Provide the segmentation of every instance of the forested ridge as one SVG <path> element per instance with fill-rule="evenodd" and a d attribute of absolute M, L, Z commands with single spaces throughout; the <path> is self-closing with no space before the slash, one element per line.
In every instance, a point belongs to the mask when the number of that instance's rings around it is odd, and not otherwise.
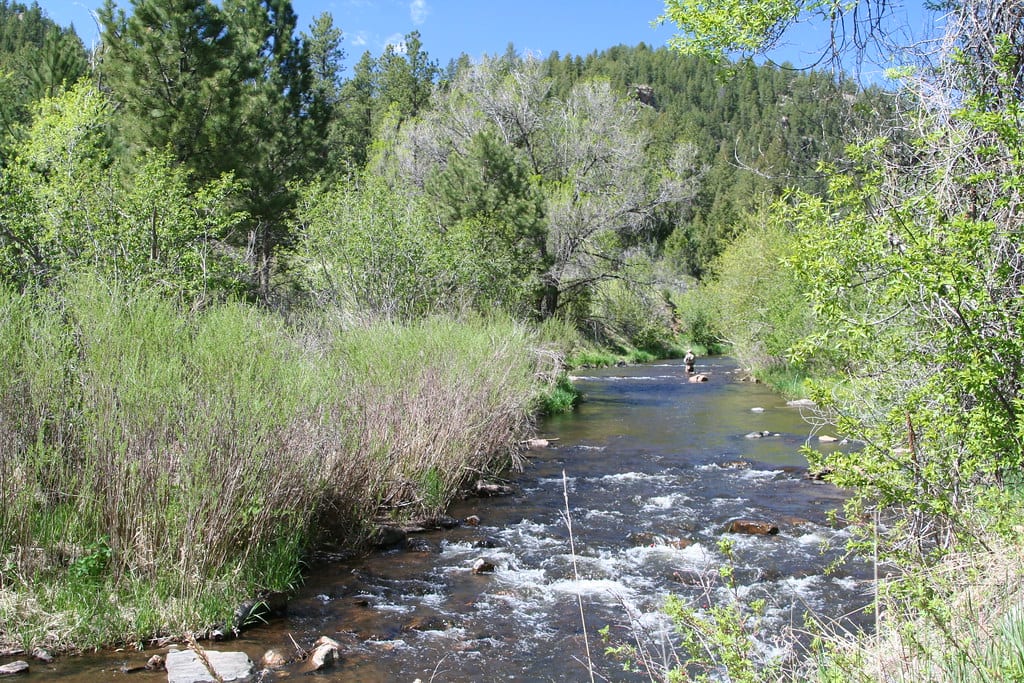
<path fill-rule="evenodd" d="M 36 6 L 0 1 L 0 449 L 0 641 L 69 649 L 142 641 L 223 626 L 240 598 L 295 585 L 308 549 L 328 542 L 358 547 L 372 541 L 380 520 L 439 514 L 473 476 L 513 465 L 538 412 L 572 407 L 565 359 L 633 359 L 728 348 L 753 375 L 816 402 L 815 429 L 828 424 L 858 447 L 807 455 L 814 471 L 851 492 L 840 521 L 879 570 L 875 606 L 887 618 L 872 642 L 814 624 L 814 656 L 773 662 L 747 636 L 757 610 L 737 598 L 717 609 L 672 604 L 679 629 L 702 638 L 682 638 L 687 666 L 647 672 L 671 681 L 699 670 L 738 679 L 872 680 L 897 670 L 908 680 L 995 680 L 1020 670 L 1020 609 L 1007 559 L 1019 554 L 1022 354 L 1020 244 L 1022 16 L 1019 2 L 952 0 L 929 7 L 942 15 L 941 38 L 894 56 L 886 87 L 859 85 L 840 71 L 758 65 L 751 60 L 808 17 L 832 26 L 834 66 L 846 51 L 894 41 L 881 28 L 889 5 L 870 0 L 834 8 L 796 1 L 723 3 L 667 0 L 665 18 L 681 28 L 672 47 L 616 46 L 587 55 L 527 56 L 515 51 L 438 65 L 417 32 L 380 55 L 347 56 L 343 30 L 329 14 L 300 22 L 288 0 L 110 0 L 99 10 L 102 38 L 93 52 Z M 994 649 L 973 644 L 1002 633 Z"/>

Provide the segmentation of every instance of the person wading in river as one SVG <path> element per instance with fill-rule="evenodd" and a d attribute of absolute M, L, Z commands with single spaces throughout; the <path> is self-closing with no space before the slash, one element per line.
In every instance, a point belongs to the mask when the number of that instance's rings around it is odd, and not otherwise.
<path fill-rule="evenodd" d="M 696 357 L 692 350 L 693 349 L 688 349 L 683 359 L 686 371 L 688 374 L 692 374 L 694 372 L 694 368 Z"/>

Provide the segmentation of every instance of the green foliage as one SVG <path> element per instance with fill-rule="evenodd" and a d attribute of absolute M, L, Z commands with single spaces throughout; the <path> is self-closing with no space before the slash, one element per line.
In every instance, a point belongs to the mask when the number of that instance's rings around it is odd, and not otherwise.
<path fill-rule="evenodd" d="M 540 388 L 546 386 L 532 336 L 512 322 L 432 320 L 405 327 L 386 325 L 344 330 L 337 324 L 289 326 L 275 315 L 241 304 L 216 304 L 197 311 L 178 306 L 147 287 L 123 287 L 95 277 L 68 277 L 57 289 L 29 294 L 0 290 L 0 440 L 5 454 L 0 466 L 0 576 L 13 598 L 0 605 L 3 640 L 17 631 L 36 644 L 50 633 L 65 647 L 95 646 L 199 629 L 224 619 L 238 603 L 261 589 L 286 590 L 298 581 L 302 555 L 321 534 L 357 544 L 378 514 L 438 514 L 470 476 L 516 463 L 517 444 L 526 435 Z"/>
<path fill-rule="evenodd" d="M 296 34 L 297 19 L 288 0 L 231 0 L 218 5 L 205 0 L 136 0 L 131 16 L 116 8 L 113 0 L 108 0 L 98 14 L 103 25 L 104 56 L 100 70 L 104 83 L 119 106 L 117 128 L 119 148 L 128 150 L 130 159 L 142 158 L 142 150 L 168 150 L 174 163 L 185 167 L 191 191 L 226 173 L 234 174 L 243 190 L 237 209 L 245 214 L 245 229 L 232 234 L 234 246 L 245 248 L 251 273 L 249 285 L 264 299 L 270 295 L 272 261 L 277 249 L 292 244 L 289 216 L 297 200 L 291 182 L 313 177 L 326 152 L 318 141 L 325 137 L 330 123 L 332 91 L 325 87 L 337 62 L 331 60 L 331 45 L 321 45 L 315 86 L 306 46 Z M 330 42 L 329 27 L 321 37 Z"/>
<path fill-rule="evenodd" d="M 908 150 L 882 139 L 850 150 L 851 169 L 833 173 L 827 201 L 802 195 L 784 214 L 800 240 L 789 264 L 800 276 L 819 322 L 818 330 L 796 349 L 799 359 L 826 349 L 839 379 L 817 388 L 812 395 L 833 411 L 839 430 L 864 441 L 863 451 L 827 456 L 838 483 L 856 490 L 847 515 L 864 523 L 865 543 L 872 542 L 871 512 L 897 509 L 904 524 L 890 525 L 882 535 L 882 548 L 900 561 L 920 561 L 972 541 L 990 516 L 999 519 L 998 493 L 1007 474 L 1016 472 L 1024 459 L 1020 411 L 1024 333 L 1020 313 L 1021 271 L 1018 254 L 1019 219 L 1013 207 L 1024 173 L 1020 153 L 1020 95 L 1012 89 L 966 97 L 957 109 L 933 121 L 922 111 L 922 129 L 932 132 Z"/>
<path fill-rule="evenodd" d="M 0 0 L 0 139 L 17 134 L 17 127 L 28 122 L 32 103 L 45 97 L 54 97 L 64 88 L 72 85 L 87 73 L 86 50 L 74 30 L 59 27 L 47 18 L 37 3 L 26 4 Z"/>
<path fill-rule="evenodd" d="M 817 169 L 819 162 L 839 159 L 852 131 L 890 129 L 894 118 L 892 96 L 878 88 L 857 89 L 849 80 L 836 80 L 834 73 L 762 66 L 746 63 L 733 65 L 725 79 L 721 65 L 702 57 L 681 55 L 668 48 L 653 49 L 643 44 L 633 47 L 617 46 L 579 58 L 552 56 L 545 60 L 546 72 L 552 77 L 551 90 L 562 98 L 578 81 L 597 78 L 608 79 L 615 92 L 644 101 L 641 113 L 644 127 L 651 136 L 650 154 L 656 168 L 671 159 L 672 148 L 682 140 L 695 146 L 695 167 L 702 172 L 697 193 L 691 202 L 656 216 L 652 231 L 675 270 L 702 278 L 714 259 L 745 226 L 745 215 L 766 201 L 781 197 L 787 188 L 796 187 L 814 193 L 825 191 L 824 179 Z"/>
<path fill-rule="evenodd" d="M 795 237 L 782 222 L 773 220 L 765 210 L 748 218 L 749 225 L 726 249 L 713 266 L 715 277 L 705 291 L 713 302 L 717 324 L 723 338 L 743 365 L 757 371 L 785 366 L 787 350 L 815 329 L 814 314 L 806 300 L 803 286 L 792 269 L 783 266 L 784 260 L 793 252 Z"/>
<path fill-rule="evenodd" d="M 472 281 L 471 290 L 479 293 L 480 301 L 477 306 L 482 308 L 487 304 L 497 304 L 504 310 L 522 315 L 528 314 L 538 295 L 539 275 L 547 265 L 542 258 L 545 238 L 542 197 L 532 182 L 525 162 L 490 130 L 483 130 L 473 137 L 465 154 L 451 153 L 443 170 L 437 169 L 426 181 L 426 191 L 433 196 L 449 241 L 458 244 L 457 250 L 466 254 L 462 262 L 470 271 L 461 277 Z"/>
<path fill-rule="evenodd" d="M 242 270 L 240 260 L 221 243 L 245 216 L 231 207 L 239 189 L 232 177 L 226 176 L 191 189 L 185 169 L 174 166 L 166 152 L 150 151 L 128 172 L 110 153 L 107 135 L 113 114 L 109 100 L 85 80 L 60 95 L 38 102 L 32 124 L 14 148 L 16 155 L 5 172 L 0 207 L 0 279 L 21 286 L 54 282 L 67 272 L 85 267 L 127 281 L 159 282 L 170 291 L 191 297 L 232 291 Z"/>
<path fill-rule="evenodd" d="M 312 193 L 300 208 L 300 218 L 307 226 L 300 252 L 310 288 L 319 300 L 354 311 L 391 319 L 410 319 L 430 312 L 457 308 L 456 289 L 458 268 L 449 269 L 443 242 L 433 233 L 425 203 L 388 185 L 383 178 L 367 174 L 358 185 L 340 186 L 323 194 Z"/>
<path fill-rule="evenodd" d="M 570 412 L 576 407 L 582 398 L 582 394 L 574 385 L 566 373 L 562 372 L 557 375 L 553 385 L 539 396 L 538 403 L 538 413 L 542 415 L 555 415 Z"/>
<path fill-rule="evenodd" d="M 787 26 L 801 13 L 826 4 L 822 2 L 805 3 L 794 0 L 721 0 L 711 3 L 694 0 L 665 0 L 665 14 L 658 18 L 659 22 L 671 21 L 685 34 L 674 36 L 669 45 L 683 54 L 706 56 L 723 61 L 728 53 L 737 52 L 746 55 L 762 52 L 773 46 Z"/>
<path fill-rule="evenodd" d="M 690 286 L 681 293 L 672 297 L 681 334 L 688 340 L 690 346 L 700 347 L 703 352 L 720 353 L 726 348 L 718 324 L 713 287 L 708 285 Z"/>

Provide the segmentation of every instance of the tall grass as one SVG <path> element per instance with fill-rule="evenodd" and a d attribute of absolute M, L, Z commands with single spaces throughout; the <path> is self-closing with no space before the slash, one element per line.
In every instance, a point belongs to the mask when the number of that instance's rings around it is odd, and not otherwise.
<path fill-rule="evenodd" d="M 883 587 L 876 632 L 867 636 L 820 638 L 816 660 L 801 673 L 800 679 L 821 681 L 825 683 L 884 681 L 904 682 L 987 683 L 1024 680 L 1024 592 L 1021 588 L 1024 570 L 1020 560 L 1021 546 L 992 540 L 989 550 L 950 555 L 935 567 L 920 570 L 894 580 L 907 585 L 894 592 Z"/>
<path fill-rule="evenodd" d="M 511 322 L 432 320 L 404 327 L 379 325 L 345 329 L 325 323 L 288 326 L 278 317 L 241 304 L 222 304 L 200 312 L 187 311 L 145 290 L 115 288 L 90 276 L 67 281 L 60 294 L 22 295 L 0 291 L 0 613 L 0 641 L 59 648 L 94 647 L 198 630 L 229 619 L 233 606 L 260 589 L 285 590 L 299 579 L 303 553 L 327 535 L 340 542 L 359 543 L 380 514 L 424 515 L 442 511 L 463 484 L 487 469 L 515 464 L 516 444 L 527 432 L 540 376 L 533 338 Z"/>

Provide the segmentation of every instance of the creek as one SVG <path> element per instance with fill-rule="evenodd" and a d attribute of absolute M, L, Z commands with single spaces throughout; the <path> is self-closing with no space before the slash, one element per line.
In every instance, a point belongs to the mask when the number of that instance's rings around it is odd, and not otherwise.
<path fill-rule="evenodd" d="M 693 600 L 700 606 L 732 599 L 764 599 L 768 607 L 756 640 L 764 653 L 779 651 L 803 627 L 806 614 L 867 627 L 870 619 L 859 612 L 869 600 L 870 568 L 849 561 L 831 567 L 841 556 L 847 533 L 828 514 L 842 505 L 842 493 L 827 483 L 808 481 L 801 446 L 818 443 L 804 414 L 762 385 L 741 382 L 730 360 L 714 358 L 697 363 L 711 381 L 691 385 L 678 361 L 578 372 L 575 380 L 586 400 L 571 414 L 548 419 L 540 425 L 541 436 L 552 440 L 550 448 L 531 451 L 524 471 L 511 477 L 513 495 L 463 500 L 449 511 L 458 520 L 476 515 L 481 523 L 413 536 L 406 547 L 354 560 L 321 563 L 312 567 L 285 617 L 248 631 L 232 642 L 207 644 L 215 650 L 245 650 L 256 662 L 268 647 L 294 653 L 294 642 L 307 647 L 322 634 L 343 644 L 343 663 L 314 677 L 324 681 L 509 681 L 588 680 L 586 636 L 596 672 L 612 680 L 649 680 L 646 676 L 623 673 L 621 664 L 605 657 L 597 631 L 607 625 L 620 640 L 631 641 L 636 633 L 662 658 L 669 629 L 658 610 L 669 593 Z M 117 667 L 146 661 L 142 653 L 60 658 L 49 671 L 67 681 L 126 680 Z M 725 533 L 725 525 L 739 517 L 775 523 L 780 532 L 770 536 Z M 727 559 L 718 547 L 721 539 L 732 541 L 736 584 L 731 593 L 718 576 Z M 495 565 L 494 573 L 474 574 L 470 568 L 482 557 Z M 139 673 L 133 679 L 158 680 L 163 674 Z"/>

